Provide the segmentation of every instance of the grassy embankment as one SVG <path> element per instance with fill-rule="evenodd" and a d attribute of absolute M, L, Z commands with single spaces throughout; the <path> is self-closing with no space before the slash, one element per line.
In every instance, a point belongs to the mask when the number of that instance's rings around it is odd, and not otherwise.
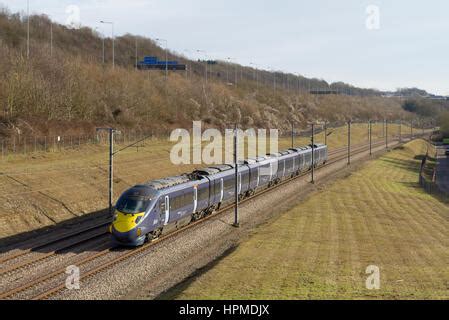
<path fill-rule="evenodd" d="M 75 150 L 12 156 L 6 161 L 0 162 L 0 193 L 2 200 L 0 204 L 0 238 L 50 225 L 78 216 L 97 211 L 107 207 L 108 191 L 108 148 L 104 145 L 87 145 Z M 141 146 L 136 153 L 136 148 L 130 148 L 121 152 L 115 157 L 114 184 L 114 193 L 115 199 L 129 186 L 149 180 L 190 171 L 200 165 L 173 165 L 169 160 L 169 155 L 172 144 L 166 141 L 154 140 L 145 142 L 145 146 Z M 333 148 L 344 146 L 346 142 L 346 127 L 335 129 L 330 129 L 333 133 L 328 136 L 328 144 Z M 353 125 L 353 145 L 367 141 L 367 132 L 366 125 Z M 373 137 L 381 140 L 382 124 L 373 126 Z M 279 149 L 284 149 L 290 147 L 290 138 L 282 138 L 279 142 Z M 295 138 L 295 145 L 301 145 L 308 143 L 309 138 Z M 317 133 L 316 142 L 324 142 L 324 137 L 323 133 Z M 398 130 L 392 129 L 388 132 L 391 136 Z"/>
<path fill-rule="evenodd" d="M 311 196 L 301 204 L 271 222 L 256 229 L 249 239 L 238 246 L 235 251 L 221 260 L 211 269 L 187 284 L 175 297 L 179 299 L 378 299 L 449 299 L 449 205 L 421 190 L 417 184 L 420 161 L 418 156 L 425 154 L 426 148 L 424 141 L 418 140 L 365 165 L 363 169 Z M 380 267 L 380 290 L 367 290 L 364 283 L 369 275 L 364 272 L 369 264 Z"/>

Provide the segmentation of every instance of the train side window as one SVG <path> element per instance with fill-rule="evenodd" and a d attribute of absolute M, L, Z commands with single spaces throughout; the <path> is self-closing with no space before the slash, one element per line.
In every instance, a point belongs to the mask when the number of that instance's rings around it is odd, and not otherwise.
<path fill-rule="evenodd" d="M 208 188 L 205 187 L 201 189 L 198 189 L 198 199 L 199 201 L 206 200 L 208 198 L 208 194 L 209 192 Z"/>
<path fill-rule="evenodd" d="M 165 203 L 164 199 L 161 199 L 160 202 L 160 204 L 159 204 L 161 212 L 165 212 Z"/>

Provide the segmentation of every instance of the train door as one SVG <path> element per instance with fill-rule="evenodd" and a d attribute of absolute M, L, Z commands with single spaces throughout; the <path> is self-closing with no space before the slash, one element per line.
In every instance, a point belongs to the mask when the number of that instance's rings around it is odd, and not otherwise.
<path fill-rule="evenodd" d="M 242 189 L 242 174 L 240 173 L 238 173 L 238 194 L 240 194 Z"/>
<path fill-rule="evenodd" d="M 164 205 L 165 207 L 165 218 L 164 225 L 167 225 L 169 220 L 170 208 L 170 200 L 168 195 L 166 196 L 165 197 Z"/>
<path fill-rule="evenodd" d="M 260 179 L 260 169 L 259 167 L 255 168 L 257 169 L 257 178 L 256 189 L 259 185 Z"/>
<path fill-rule="evenodd" d="M 197 209 L 198 199 L 198 191 L 197 186 L 194 186 L 193 191 L 193 213 L 195 213 Z"/>
<path fill-rule="evenodd" d="M 221 178 L 220 181 L 220 202 L 224 201 L 223 200 L 224 194 L 224 185 L 223 178 Z"/>
<path fill-rule="evenodd" d="M 285 175 L 286 167 L 286 161 L 284 158 L 283 163 L 283 170 L 282 177 L 286 176 Z"/>

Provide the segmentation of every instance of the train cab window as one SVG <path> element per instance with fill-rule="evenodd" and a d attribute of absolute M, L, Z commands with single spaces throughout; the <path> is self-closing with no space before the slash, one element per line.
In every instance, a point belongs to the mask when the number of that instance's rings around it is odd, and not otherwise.
<path fill-rule="evenodd" d="M 116 205 L 116 209 L 121 212 L 127 214 L 134 214 L 144 212 L 147 208 L 151 201 L 152 200 L 144 200 L 139 198 L 131 197 L 123 197 L 118 200 L 118 201 Z"/>

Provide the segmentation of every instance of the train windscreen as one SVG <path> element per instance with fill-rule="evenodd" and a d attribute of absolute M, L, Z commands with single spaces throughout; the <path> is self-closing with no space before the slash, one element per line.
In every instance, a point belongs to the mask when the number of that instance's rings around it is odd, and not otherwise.
<path fill-rule="evenodd" d="M 152 200 L 146 200 L 140 199 L 137 197 L 121 197 L 118 201 L 116 205 L 116 209 L 123 213 L 128 214 L 134 214 L 142 212 L 144 212 L 147 208 L 151 201 Z"/>

